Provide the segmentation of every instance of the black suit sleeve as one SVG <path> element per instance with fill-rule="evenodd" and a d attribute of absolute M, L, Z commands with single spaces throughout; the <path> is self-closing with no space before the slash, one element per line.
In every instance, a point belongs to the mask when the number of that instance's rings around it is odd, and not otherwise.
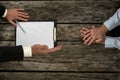
<path fill-rule="evenodd" d="M 0 62 L 14 61 L 24 60 L 23 59 L 23 50 L 22 46 L 17 46 L 13 47 L 0 47 Z M 6 8 L 5 7 L 0 5 L 0 17 L 2 17 L 4 13 Z"/>
<path fill-rule="evenodd" d="M 17 46 L 13 47 L 0 47 L 0 62 L 12 61 L 16 61 L 23 60 L 23 50 L 22 46 Z"/>
<path fill-rule="evenodd" d="M 2 17 L 4 13 L 6 8 L 5 7 L 0 5 L 0 17 Z"/>

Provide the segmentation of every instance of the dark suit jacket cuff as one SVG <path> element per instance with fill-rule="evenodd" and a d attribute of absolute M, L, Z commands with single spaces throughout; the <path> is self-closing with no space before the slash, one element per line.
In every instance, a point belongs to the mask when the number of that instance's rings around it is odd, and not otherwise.
<path fill-rule="evenodd" d="M 6 8 L 4 6 L 0 6 L 0 17 L 2 17 L 4 15 L 5 11 Z"/>
<path fill-rule="evenodd" d="M 0 62 L 13 61 L 18 61 L 23 60 L 23 50 L 22 46 L 18 46 L 14 47 L 0 47 Z"/>

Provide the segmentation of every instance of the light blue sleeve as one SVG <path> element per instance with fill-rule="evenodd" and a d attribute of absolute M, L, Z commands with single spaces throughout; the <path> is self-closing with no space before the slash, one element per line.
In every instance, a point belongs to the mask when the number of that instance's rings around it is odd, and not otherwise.
<path fill-rule="evenodd" d="M 116 27 L 116 26 L 120 25 L 120 7 L 113 16 L 108 19 L 108 20 L 103 23 L 108 29 L 109 31 Z"/>
<path fill-rule="evenodd" d="M 105 43 L 105 48 L 115 48 L 120 49 L 120 37 L 112 37 L 106 36 Z"/>

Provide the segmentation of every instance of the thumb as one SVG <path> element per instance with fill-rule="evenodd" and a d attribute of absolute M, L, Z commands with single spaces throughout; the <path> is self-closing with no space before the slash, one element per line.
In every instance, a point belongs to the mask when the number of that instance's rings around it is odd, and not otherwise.
<path fill-rule="evenodd" d="M 103 42 L 102 41 L 102 39 L 98 39 L 94 42 L 99 43 Z"/>
<path fill-rule="evenodd" d="M 92 28 L 95 28 L 94 24 L 93 26 L 92 24 Z"/>
<path fill-rule="evenodd" d="M 17 25 L 14 21 L 10 20 L 9 22 L 14 26 L 17 27 Z"/>

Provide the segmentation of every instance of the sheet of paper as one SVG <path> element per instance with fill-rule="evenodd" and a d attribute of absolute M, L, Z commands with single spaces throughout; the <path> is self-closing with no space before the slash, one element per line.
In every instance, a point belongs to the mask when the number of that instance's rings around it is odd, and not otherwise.
<path fill-rule="evenodd" d="M 22 30 L 21 30 L 19 26 L 17 26 L 16 33 L 16 45 L 31 46 L 35 44 L 48 45 L 49 48 L 53 48 L 54 46 L 53 33 L 54 25 L 54 21 L 45 21 L 47 22 L 43 21 L 44 22 L 41 21 L 39 22 L 19 22 L 19 23 L 26 32 L 25 34 Z"/>

